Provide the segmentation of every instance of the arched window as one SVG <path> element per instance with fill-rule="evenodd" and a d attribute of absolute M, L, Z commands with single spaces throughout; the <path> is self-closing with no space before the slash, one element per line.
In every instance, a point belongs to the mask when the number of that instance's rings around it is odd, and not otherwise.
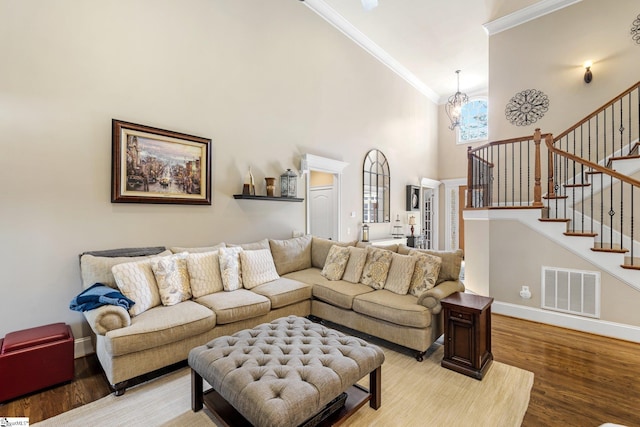
<path fill-rule="evenodd" d="M 460 125 L 457 134 L 457 144 L 463 144 L 486 140 L 488 139 L 488 117 L 487 100 L 483 98 L 476 98 L 463 105 L 461 111 Z"/>

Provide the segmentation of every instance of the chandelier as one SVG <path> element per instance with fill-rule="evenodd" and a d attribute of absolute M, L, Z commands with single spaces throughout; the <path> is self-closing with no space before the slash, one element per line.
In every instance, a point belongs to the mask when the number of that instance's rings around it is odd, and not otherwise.
<path fill-rule="evenodd" d="M 459 87 L 459 76 L 460 70 L 456 70 L 457 78 L 457 92 L 453 95 L 449 97 L 447 103 L 445 107 L 446 112 L 451 122 L 449 129 L 454 130 L 456 126 L 460 126 L 460 121 L 461 111 L 462 107 L 469 101 L 468 97 L 465 93 L 461 93 Z"/>

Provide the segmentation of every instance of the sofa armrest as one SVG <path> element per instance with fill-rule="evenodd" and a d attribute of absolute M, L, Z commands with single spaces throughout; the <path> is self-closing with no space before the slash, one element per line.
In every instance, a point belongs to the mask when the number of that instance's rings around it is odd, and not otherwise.
<path fill-rule="evenodd" d="M 127 310 L 122 307 L 113 305 L 104 305 L 92 310 L 83 312 L 84 315 L 90 326 L 96 335 L 104 335 L 109 331 L 125 327 L 131 325 L 131 318 Z"/>
<path fill-rule="evenodd" d="M 442 309 L 440 302 L 440 300 L 456 292 L 464 292 L 465 288 L 461 281 L 446 281 L 421 294 L 418 299 L 418 304 L 422 305 L 430 309 L 433 314 L 438 314 Z"/>

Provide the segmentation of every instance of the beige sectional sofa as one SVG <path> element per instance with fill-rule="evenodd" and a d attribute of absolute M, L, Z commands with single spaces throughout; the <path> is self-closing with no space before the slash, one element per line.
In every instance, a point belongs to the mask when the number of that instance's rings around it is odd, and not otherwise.
<path fill-rule="evenodd" d="M 418 351 L 417 358 L 421 360 L 426 350 L 442 333 L 440 298 L 465 288 L 457 279 L 463 252 L 431 252 L 438 267 L 433 278 L 424 269 L 427 256 L 403 245 L 380 249 L 354 242 L 340 243 L 309 236 L 283 240 L 268 240 L 242 245 L 219 245 L 203 248 L 168 248 L 163 247 L 87 252 L 79 256 L 84 289 L 98 282 L 117 289 L 137 303 L 128 310 L 118 306 L 107 305 L 83 313 L 95 336 L 96 354 L 116 395 L 122 394 L 132 379 L 186 359 L 190 350 L 217 337 L 226 335 L 289 315 L 314 316 Z"/>

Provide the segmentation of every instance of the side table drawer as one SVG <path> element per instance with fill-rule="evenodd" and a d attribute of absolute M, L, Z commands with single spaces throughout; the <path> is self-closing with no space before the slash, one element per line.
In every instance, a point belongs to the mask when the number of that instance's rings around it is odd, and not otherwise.
<path fill-rule="evenodd" d="M 448 318 L 452 319 L 460 320 L 468 322 L 472 322 L 473 320 L 473 315 L 469 313 L 465 312 L 458 311 L 454 309 L 450 309 L 450 313 Z"/>

